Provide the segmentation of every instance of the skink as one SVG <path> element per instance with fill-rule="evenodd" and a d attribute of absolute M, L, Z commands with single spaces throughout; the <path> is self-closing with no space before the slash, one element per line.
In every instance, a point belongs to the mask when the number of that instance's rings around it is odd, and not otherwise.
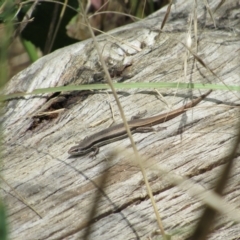
<path fill-rule="evenodd" d="M 68 153 L 73 156 L 79 156 L 84 155 L 93 151 L 92 155 L 96 155 L 99 151 L 99 147 L 124 138 L 128 137 L 125 127 L 123 123 L 120 123 L 96 133 L 84 139 L 77 145 L 69 149 Z M 131 133 L 140 132 L 148 132 L 153 130 L 150 127 L 169 120 L 174 118 L 183 113 L 190 108 L 195 106 L 213 91 L 211 90 L 183 106 L 175 110 L 162 114 L 147 118 L 143 119 L 137 119 L 128 121 L 128 123 Z"/>

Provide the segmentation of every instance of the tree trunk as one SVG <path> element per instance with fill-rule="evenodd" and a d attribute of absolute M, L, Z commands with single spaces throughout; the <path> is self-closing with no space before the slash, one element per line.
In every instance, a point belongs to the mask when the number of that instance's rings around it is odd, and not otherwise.
<path fill-rule="evenodd" d="M 129 139 L 125 139 L 100 147 L 98 155 L 94 158 L 87 156 L 69 157 L 68 150 L 83 138 L 108 127 L 113 123 L 112 111 L 118 123 L 122 121 L 111 91 L 80 91 L 44 94 L 8 100 L 2 120 L 5 139 L 4 143 L 2 175 L 9 186 L 2 182 L 1 195 L 8 208 L 10 239 L 82 239 L 88 230 L 88 239 L 155 239 L 159 236 L 157 231 L 158 227 L 151 202 L 148 196 L 141 172 L 133 157 Z M 206 7 L 199 1 L 197 9 L 198 30 L 196 39 L 192 30 L 192 49 L 214 73 L 207 69 L 190 54 L 187 63 L 187 74 L 185 79 L 184 72 L 184 61 L 187 51 L 185 45 L 189 24 L 194 1 L 176 1 L 168 20 L 162 31 L 159 30 L 166 11 L 166 7 L 143 20 L 117 29 L 97 38 L 104 58 L 114 81 L 132 82 L 203 83 L 235 85 L 239 86 L 240 60 L 239 9 L 240 1 L 227 1 L 215 11 L 220 1 L 208 1 L 213 13 L 216 29 Z M 199 200 L 199 196 L 190 190 L 173 184 L 175 177 L 189 178 L 196 183 L 195 188 L 213 189 L 218 175 L 226 163 L 226 158 L 236 136 L 236 127 L 239 117 L 239 94 L 235 91 L 215 90 L 198 105 L 176 118 L 154 127 L 157 131 L 148 133 L 137 133 L 133 135 L 139 154 L 143 157 L 148 179 L 166 232 L 178 239 L 183 239 L 190 235 L 196 225 L 202 211 L 204 202 Z M 92 40 L 88 40 L 57 51 L 42 58 L 11 79 L 6 89 L 6 93 L 29 92 L 35 89 L 104 81 L 104 75 Z M 146 117 L 169 111 L 168 107 L 175 109 L 208 90 L 158 89 L 164 97 L 164 101 L 156 91 L 139 89 L 117 91 L 127 118 L 147 110 Z M 227 215 L 218 215 L 208 239 L 240 239 L 240 223 L 233 224 L 233 215 L 229 210 Z M 224 197 L 227 203 L 235 208 L 235 215 L 239 206 L 239 184 L 240 162 L 237 155 Z M 24 203 L 19 195 L 25 198 Z M 163 169 L 171 173 L 163 173 Z"/>

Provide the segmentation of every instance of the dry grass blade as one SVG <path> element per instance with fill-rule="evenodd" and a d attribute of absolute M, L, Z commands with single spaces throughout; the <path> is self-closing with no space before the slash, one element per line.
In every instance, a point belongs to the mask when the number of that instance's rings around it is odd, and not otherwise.
<path fill-rule="evenodd" d="M 173 0 L 171 0 L 168 6 L 166 13 L 162 22 L 160 30 L 161 29 L 162 30 L 165 25 L 166 22 L 168 18 L 171 11 L 172 1 Z"/>
<path fill-rule="evenodd" d="M 155 168 L 150 167 L 151 170 L 156 171 L 157 169 L 159 176 L 161 176 L 165 180 L 177 186 L 182 190 L 191 196 L 201 201 L 215 209 L 215 210 L 229 218 L 232 221 L 239 222 L 240 224 L 240 213 L 238 209 L 236 204 L 228 203 L 212 190 L 206 190 L 202 185 L 197 183 L 186 177 L 182 176 L 165 166 L 160 166 L 162 167 L 153 167 Z M 144 158 L 145 166 L 146 168 L 147 166 L 147 162 Z"/>
<path fill-rule="evenodd" d="M 227 1 L 225 0 L 221 0 L 221 1 L 218 5 L 214 11 L 215 12 Z"/>
<path fill-rule="evenodd" d="M 29 9 L 23 18 L 19 26 L 15 32 L 14 37 L 14 38 L 18 36 L 21 32 L 22 34 L 22 32 L 29 22 L 30 18 L 31 18 L 32 14 L 34 11 L 38 3 L 38 1 L 35 1 Z M 23 4 L 20 4 L 20 9 L 22 5 Z"/>
<path fill-rule="evenodd" d="M 232 92 L 236 97 L 236 98 L 240 100 L 238 96 L 233 92 L 217 74 L 215 74 L 213 70 L 210 70 L 212 69 L 208 67 L 202 59 L 187 46 L 183 43 L 182 43 L 189 51 L 195 58 L 200 64 L 213 74 L 216 78 L 220 80 L 220 82 L 222 82 L 228 90 Z"/>
<path fill-rule="evenodd" d="M 125 127 L 132 146 L 137 160 L 141 170 L 146 187 L 153 207 L 154 211 L 158 224 L 160 230 L 164 239 L 167 239 L 167 237 L 163 228 L 163 227 L 154 198 L 153 197 L 152 191 L 150 187 L 150 185 L 147 178 L 145 170 L 141 162 L 140 157 L 139 155 L 130 130 L 124 113 L 116 92 L 113 85 L 109 72 L 107 68 L 104 60 L 101 54 L 101 52 L 97 41 L 93 31 L 87 18 L 84 14 L 84 18 L 91 34 L 95 46 L 101 63 L 106 76 L 106 78 L 111 89 L 113 93 L 113 95 L 118 106 L 121 116 L 123 120 L 124 126 Z"/>
<path fill-rule="evenodd" d="M 131 228 L 132 231 L 135 235 L 136 239 L 140 239 L 139 235 L 130 222 L 121 211 L 122 207 L 115 204 L 109 197 L 103 189 L 107 185 L 109 174 L 108 172 L 101 174 L 101 177 L 98 178 L 93 181 L 89 179 L 94 187 L 97 191 L 97 192 L 92 203 L 94 204 L 87 204 L 88 206 L 90 205 L 92 209 L 89 209 L 89 214 L 87 220 L 80 223 L 78 227 L 67 231 L 59 237 L 54 238 L 54 240 L 58 240 L 67 239 L 74 234 L 81 231 L 81 230 L 86 229 L 84 233 L 84 237 L 82 234 L 79 238 L 76 239 L 88 239 L 88 238 L 91 233 L 91 228 L 93 224 L 109 215 L 113 213 L 117 213 L 121 215 L 122 219 L 125 221 L 127 226 Z M 108 211 L 98 212 L 97 212 L 99 205 L 97 204 L 101 201 L 100 200 L 101 197 L 106 199 L 111 207 Z M 104 161 L 104 164 L 103 168 L 108 169 L 110 168 L 109 164 L 117 154 L 117 152 L 113 152 L 108 155 L 108 157 L 107 161 Z M 78 169 L 77 169 L 64 161 L 58 158 L 56 160 L 71 168 L 78 173 L 80 173 Z M 89 178 L 83 173 L 81 173 L 87 179 Z M 81 216 L 78 217 L 81 218 Z"/>
<path fill-rule="evenodd" d="M 192 42 L 191 36 L 192 22 L 192 15 L 191 15 L 190 19 L 189 23 L 190 22 L 186 38 L 186 45 L 190 48 L 191 48 Z M 184 74 L 185 80 L 187 83 L 187 61 L 189 57 L 189 52 L 190 51 L 186 50 L 186 54 L 184 60 Z"/>
<path fill-rule="evenodd" d="M 207 0 L 204 0 L 205 5 L 213 22 L 215 28 L 216 28 L 216 24 L 214 19 L 213 14 L 210 8 Z"/>
<path fill-rule="evenodd" d="M 195 0 L 194 3 L 194 8 L 193 12 L 194 14 L 193 13 L 194 17 L 194 32 L 195 40 L 196 52 L 198 52 L 198 34 L 197 36 L 198 32 L 198 27 L 197 22 L 198 24 L 197 19 L 197 1 Z"/>
<path fill-rule="evenodd" d="M 169 4 L 165 15 L 161 25 L 159 33 L 156 37 L 158 39 L 159 39 L 162 32 L 162 30 L 165 25 L 165 23 L 166 23 L 170 13 L 171 12 L 172 0 L 171 0 Z"/>
<path fill-rule="evenodd" d="M 190 239 L 195 240 L 202 240 L 207 239 L 207 236 L 211 229 L 214 220 L 217 213 L 217 211 L 209 206 L 206 206 L 206 207 L 200 220 L 193 234 L 190 238 Z M 215 188 L 215 192 L 221 196 L 225 187 L 232 168 L 233 163 L 240 141 L 240 122 L 239 120 L 238 127 L 238 134 L 233 147 L 228 157 L 228 159 L 227 163 L 222 172 L 219 173 L 219 179 L 217 183 Z"/>
<path fill-rule="evenodd" d="M 44 54 L 46 54 L 50 52 L 51 52 L 52 47 L 54 43 L 56 36 L 60 27 L 61 21 L 62 23 L 63 16 L 65 12 L 68 0 L 64 0 L 64 3 L 59 17 L 59 21 L 57 23 L 52 37 L 49 36 L 52 35 L 52 34 L 48 34 L 49 37 L 47 42 L 46 42 L 44 50 Z M 51 18 L 53 19 L 52 23 L 51 23 L 50 28 L 52 31 L 49 31 L 49 33 L 53 33 L 51 32 L 54 30 L 51 27 L 51 26 L 53 27 L 55 24 L 55 17 Z M 55 5 L 55 9 L 57 13 L 58 6 Z"/>
<path fill-rule="evenodd" d="M 98 190 L 95 195 L 91 209 L 89 212 L 88 220 L 88 224 L 86 230 L 84 234 L 83 239 L 87 240 L 89 237 L 91 230 L 91 223 L 94 223 L 96 219 L 95 219 L 98 207 L 98 203 L 99 203 L 102 196 L 106 196 L 106 195 L 103 190 L 105 186 L 108 179 L 109 174 L 105 174 L 101 176 L 101 177 L 98 184 L 95 184 Z M 108 166 L 110 161 L 112 161 L 115 155 L 113 154 L 111 154 L 109 158 L 109 160 L 104 162 L 105 167 L 103 168 L 108 169 Z"/>

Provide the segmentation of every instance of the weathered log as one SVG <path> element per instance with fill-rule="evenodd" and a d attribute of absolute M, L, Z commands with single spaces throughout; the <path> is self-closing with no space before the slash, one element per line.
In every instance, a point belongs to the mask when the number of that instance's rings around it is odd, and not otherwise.
<path fill-rule="evenodd" d="M 156 237 L 157 222 L 138 166 L 132 160 L 129 138 L 102 147 L 94 160 L 86 156 L 69 158 L 67 150 L 88 135 L 109 127 L 113 123 L 110 102 L 116 117 L 116 121 L 121 122 L 114 99 L 110 91 L 103 90 L 94 92 L 75 92 L 34 95 L 7 101 L 2 120 L 5 139 L 3 155 L 2 176 L 15 190 L 15 192 L 2 182 L 1 195 L 8 208 L 10 235 L 11 239 L 81 239 L 90 225 L 89 239 L 145 239 L 149 237 Z M 188 62 L 187 78 L 184 77 L 183 65 L 186 52 L 185 43 L 189 25 L 188 21 L 195 1 L 179 1 L 173 6 L 168 22 L 162 31 L 159 30 L 167 8 L 161 10 L 141 21 L 117 29 L 97 38 L 114 81 L 137 82 L 178 82 L 222 84 L 219 78 L 227 85 L 239 85 L 240 61 L 239 9 L 240 1 L 231 0 L 224 4 L 214 12 L 216 29 L 206 8 L 200 1 L 197 8 L 198 30 L 198 51 L 193 38 L 192 48 L 207 65 L 218 77 L 214 75 L 203 66 L 190 54 Z M 200 215 L 203 203 L 186 191 L 182 191 L 161 173 L 159 169 L 167 168 L 173 173 L 188 177 L 207 189 L 212 189 L 220 171 L 225 164 L 228 152 L 235 137 L 236 126 L 239 116 L 239 93 L 219 90 L 213 92 L 200 104 L 177 118 L 158 126 L 165 129 L 151 133 L 135 134 L 134 139 L 140 154 L 146 159 L 146 171 L 166 231 L 179 239 L 187 237 L 194 228 Z M 91 83 L 104 80 L 104 75 L 91 39 L 57 51 L 42 58 L 11 79 L 6 89 L 6 93 L 29 92 L 35 89 L 74 84 Z M 140 112 L 147 110 L 147 117 L 167 110 L 166 105 L 153 90 L 132 89 L 119 91 L 119 98 L 128 119 Z M 230 216 L 220 215 L 208 239 L 233 239 L 240 238 L 240 224 L 234 224 Z M 191 100 L 192 96 L 198 96 L 207 90 L 178 90 L 175 97 L 176 90 L 159 89 L 167 102 L 174 109 Z M 224 196 L 225 200 L 239 207 L 239 182 L 240 164 L 236 155 L 235 165 Z M 41 219 L 16 193 L 17 191 L 42 217 Z M 109 161 L 109 156 L 119 147 L 129 151 L 121 151 Z M 214 11 L 221 1 L 210 1 L 210 8 Z M 93 219 L 88 219 L 93 206 L 97 208 Z M 103 189 L 99 187 L 102 177 L 106 177 Z"/>

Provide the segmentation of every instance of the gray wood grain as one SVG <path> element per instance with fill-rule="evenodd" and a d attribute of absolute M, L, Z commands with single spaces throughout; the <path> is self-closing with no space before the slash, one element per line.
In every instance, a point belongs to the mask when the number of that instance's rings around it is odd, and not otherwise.
<path fill-rule="evenodd" d="M 145 239 L 149 237 L 156 238 L 157 223 L 139 169 L 129 154 L 131 150 L 129 140 L 127 139 L 101 147 L 100 152 L 94 160 L 87 157 L 69 158 L 67 150 L 89 134 L 105 129 L 113 123 L 109 101 L 113 107 L 117 122 L 121 121 L 116 105 L 111 92 L 98 91 L 94 93 L 67 93 L 58 95 L 46 94 L 15 99 L 8 101 L 1 119 L 5 138 L 1 173 L 9 184 L 32 206 L 42 215 L 42 219 L 19 199 L 17 195 L 6 185 L 2 182 L 1 195 L 8 208 L 11 239 L 82 239 L 87 227 L 91 226 L 89 239 Z M 200 215 L 203 203 L 171 183 L 158 169 L 165 167 L 181 176 L 189 177 L 198 184 L 207 189 L 212 189 L 217 175 L 224 165 L 227 154 L 235 137 L 235 126 L 239 118 L 239 94 L 228 91 L 214 91 L 201 103 L 181 116 L 156 127 L 165 127 L 165 129 L 151 133 L 133 135 L 139 152 L 146 160 L 146 168 L 155 199 L 166 231 L 179 239 L 184 239 L 193 229 Z M 183 72 L 183 64 L 186 51 L 181 42 L 185 42 L 189 17 L 191 13 L 193 1 L 177 1 L 173 7 L 167 24 L 160 34 L 159 30 L 166 8 L 139 22 L 122 27 L 98 37 L 99 44 L 103 50 L 103 55 L 113 76 L 114 81 L 120 80 L 128 82 L 186 82 Z M 11 79 L 6 89 L 6 93 L 10 93 L 70 84 L 92 83 L 101 80 L 104 76 L 92 41 L 88 40 L 59 50 L 42 58 Z M 198 54 L 209 67 L 228 85 L 239 85 L 240 61 L 239 6 L 240 2 L 232 0 L 220 7 L 214 14 L 216 29 L 202 2 L 198 1 Z M 133 90 L 119 91 L 119 97 L 128 118 L 146 109 L 148 116 L 169 110 L 154 90 Z M 220 215 L 208 239 L 240 239 L 240 224 L 234 224 L 230 216 Z M 190 56 L 188 63 L 187 81 L 191 83 L 220 83 L 218 79 Z M 206 90 L 177 90 L 161 90 L 168 104 L 174 109 L 182 105 L 194 96 L 198 96 Z M 235 165 L 224 197 L 227 202 L 239 208 L 239 182 L 240 164 L 236 155 Z M 55 105 L 60 109 L 59 113 L 51 117 L 33 117 L 42 112 L 51 110 L 53 96 Z M 95 197 L 99 190 L 100 181 L 103 176 L 107 177 L 106 184 L 97 202 Z M 98 207 L 93 222 L 89 221 L 89 213 L 94 205 Z M 209 1 L 211 9 L 215 9 L 220 1 Z M 110 153 L 118 149 L 119 154 L 109 161 Z M 104 122 L 93 127 L 89 127 L 101 120 Z M 120 76 L 113 75 L 120 72 Z"/>

